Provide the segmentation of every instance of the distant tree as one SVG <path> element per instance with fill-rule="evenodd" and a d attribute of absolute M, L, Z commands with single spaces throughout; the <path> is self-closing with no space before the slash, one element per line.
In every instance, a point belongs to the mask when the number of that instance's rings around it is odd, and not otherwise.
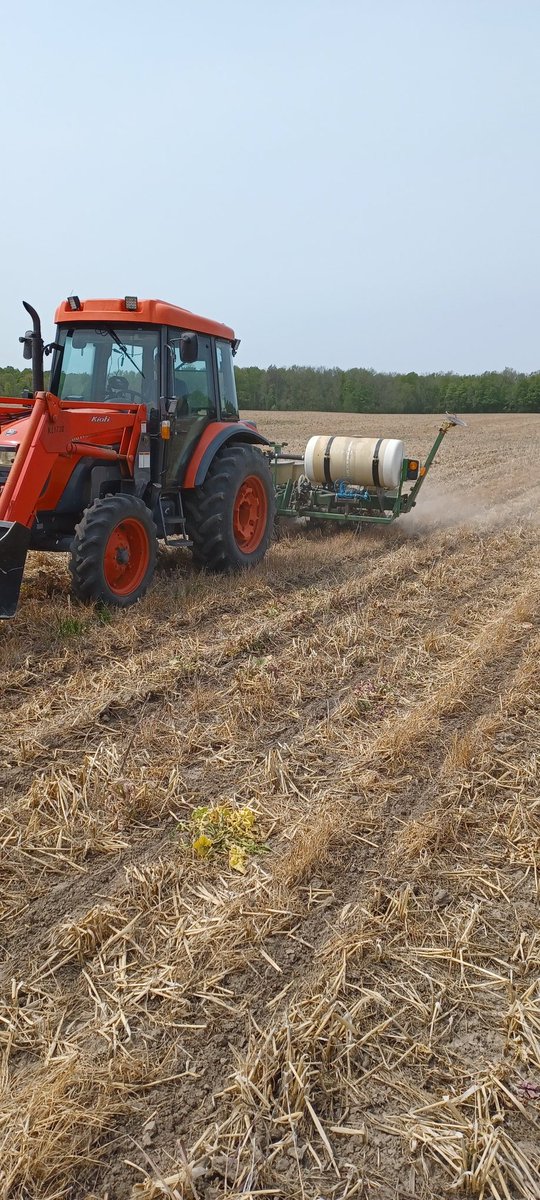
<path fill-rule="evenodd" d="M 25 369 L 21 370 L 10 366 L 4 368 L 0 368 L 0 396 L 20 397 L 23 389 L 31 387 L 31 369 Z"/>

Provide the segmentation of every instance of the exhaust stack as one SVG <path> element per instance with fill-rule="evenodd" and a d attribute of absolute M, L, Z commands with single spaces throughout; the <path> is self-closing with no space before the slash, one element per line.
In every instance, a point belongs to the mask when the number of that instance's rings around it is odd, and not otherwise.
<path fill-rule="evenodd" d="M 43 365 L 44 345 L 41 333 L 40 319 L 36 310 L 27 302 L 23 300 L 23 305 L 32 319 L 33 329 L 18 339 L 23 345 L 23 358 L 32 360 L 32 389 L 34 393 L 44 390 L 44 369 Z"/>

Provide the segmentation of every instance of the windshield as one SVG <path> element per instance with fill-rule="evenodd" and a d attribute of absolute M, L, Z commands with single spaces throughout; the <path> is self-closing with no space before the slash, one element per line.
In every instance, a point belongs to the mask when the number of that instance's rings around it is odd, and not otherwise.
<path fill-rule="evenodd" d="M 102 402 L 143 403 L 149 408 L 158 407 L 159 387 L 159 330 L 117 326 L 113 327 L 91 328 L 77 326 L 73 328 L 61 328 L 57 342 L 64 348 L 54 365 L 53 391 L 63 400 L 82 400 L 93 404 Z"/>

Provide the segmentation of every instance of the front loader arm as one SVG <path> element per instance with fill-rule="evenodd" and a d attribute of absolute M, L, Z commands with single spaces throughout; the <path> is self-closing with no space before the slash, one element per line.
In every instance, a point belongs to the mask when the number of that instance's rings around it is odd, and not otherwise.
<path fill-rule="evenodd" d="M 76 462 L 84 457 L 117 462 L 125 476 L 132 475 L 135 455 L 146 410 L 142 405 L 113 406 L 104 404 L 92 407 L 82 402 L 61 401 L 51 393 L 38 391 L 32 403 L 14 461 L 0 495 L 0 619 L 12 616 L 16 610 L 28 548 L 37 510 L 53 511 Z"/>
<path fill-rule="evenodd" d="M 16 520 L 20 524 L 29 528 L 33 523 L 37 502 L 47 478 L 49 470 L 48 455 L 41 452 L 42 439 L 49 414 L 45 393 L 37 396 L 31 412 L 20 444 L 14 462 L 0 496 L 0 521 Z"/>
<path fill-rule="evenodd" d="M 0 498 L 0 618 L 8 618 L 16 612 L 37 500 L 48 476 L 39 470 L 41 456 L 35 453 L 35 448 L 39 443 L 48 414 L 45 399 L 37 398 L 28 419 L 26 428 Z M 28 487 L 28 473 L 33 461 L 37 471 Z M 12 519 L 16 510 L 19 519 Z"/>

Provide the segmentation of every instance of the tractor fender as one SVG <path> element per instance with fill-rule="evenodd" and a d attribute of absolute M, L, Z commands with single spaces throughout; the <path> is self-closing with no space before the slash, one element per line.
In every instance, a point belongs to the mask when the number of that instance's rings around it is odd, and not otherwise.
<path fill-rule="evenodd" d="M 263 435 L 258 432 L 255 426 L 247 422 L 213 422 L 204 431 L 196 446 L 188 465 L 182 485 L 184 489 L 197 487 L 204 482 L 209 468 L 216 454 L 225 443 L 262 444 L 267 446 L 271 444 Z"/>

